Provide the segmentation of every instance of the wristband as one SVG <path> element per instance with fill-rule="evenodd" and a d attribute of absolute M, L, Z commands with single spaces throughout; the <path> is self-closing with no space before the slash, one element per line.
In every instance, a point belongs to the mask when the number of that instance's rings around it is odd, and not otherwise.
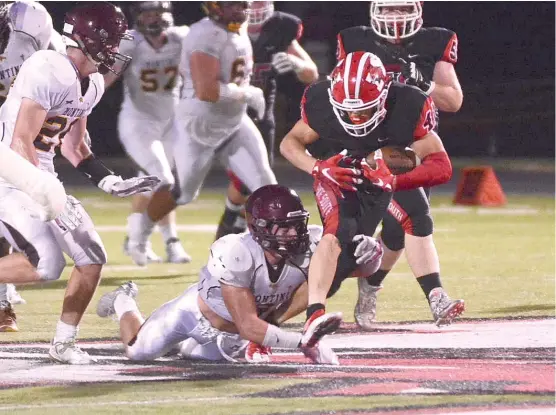
<path fill-rule="evenodd" d="M 110 175 L 114 175 L 114 172 L 109 169 L 99 160 L 92 154 L 84 159 L 78 164 L 76 168 L 96 185 L 98 185 L 105 177 Z"/>
<path fill-rule="evenodd" d="M 290 332 L 283 330 L 276 326 L 269 324 L 268 325 L 267 329 L 262 345 L 266 347 L 277 347 L 287 349 L 296 349 L 300 346 L 302 337 L 301 333 Z"/>

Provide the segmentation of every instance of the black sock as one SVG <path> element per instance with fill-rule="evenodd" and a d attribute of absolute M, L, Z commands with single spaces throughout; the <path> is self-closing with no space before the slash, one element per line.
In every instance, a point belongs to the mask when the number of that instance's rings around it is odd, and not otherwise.
<path fill-rule="evenodd" d="M 309 305 L 306 312 L 307 319 L 309 319 L 312 315 L 314 313 L 319 310 L 325 310 L 325 305 L 321 303 L 315 303 L 310 305 Z"/>
<path fill-rule="evenodd" d="M 378 269 L 375 273 L 368 277 L 366 279 L 369 285 L 377 287 L 380 286 L 387 275 L 390 271 L 391 270 L 382 270 Z"/>
<path fill-rule="evenodd" d="M 424 293 L 427 300 L 428 301 L 429 296 L 430 292 L 434 289 L 442 286 L 439 273 L 432 273 L 417 278 L 417 282 L 419 283 Z"/>
<path fill-rule="evenodd" d="M 233 205 L 228 201 L 227 200 L 225 210 L 220 220 L 219 225 L 217 231 L 216 239 L 232 233 L 238 233 L 234 225 L 237 223 L 241 215 L 242 205 Z M 230 207 L 228 204 L 230 203 Z"/>

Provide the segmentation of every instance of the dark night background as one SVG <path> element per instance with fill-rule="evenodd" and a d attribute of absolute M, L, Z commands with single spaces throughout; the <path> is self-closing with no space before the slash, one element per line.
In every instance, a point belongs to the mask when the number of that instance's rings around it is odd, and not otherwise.
<path fill-rule="evenodd" d="M 554 158 L 555 132 L 554 124 L 555 2 L 424 2 L 424 26 L 441 26 L 456 31 L 459 39 L 459 58 L 456 69 L 464 94 L 463 106 L 457 114 L 440 113 L 440 134 L 451 156 L 470 156 Z M 303 19 L 305 29 L 302 44 L 317 63 L 323 77 L 333 66 L 337 32 L 347 27 L 369 24 L 369 2 L 339 2 L 275 2 L 276 9 L 294 14 Z M 116 130 L 116 117 L 121 99 L 121 85 L 106 92 L 104 98 L 88 119 L 95 152 L 107 155 L 121 155 Z M 287 90 L 289 94 L 278 100 L 278 141 L 299 116 L 299 101 L 303 88 L 293 77 L 282 77 L 279 86 L 282 91 Z M 173 2 L 176 24 L 190 24 L 203 17 L 199 2 Z M 56 30 L 61 29 L 65 12 L 74 6 L 76 2 L 43 2 L 52 15 Z M 130 2 L 115 2 L 127 12 Z"/>

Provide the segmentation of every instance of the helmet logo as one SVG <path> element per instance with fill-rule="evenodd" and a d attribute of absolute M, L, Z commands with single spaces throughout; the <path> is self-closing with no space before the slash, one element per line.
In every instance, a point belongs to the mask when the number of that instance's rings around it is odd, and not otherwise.
<path fill-rule="evenodd" d="M 104 39 L 107 39 L 109 35 L 108 36 L 108 32 L 104 29 L 102 29 L 99 31 L 99 35 Z"/>

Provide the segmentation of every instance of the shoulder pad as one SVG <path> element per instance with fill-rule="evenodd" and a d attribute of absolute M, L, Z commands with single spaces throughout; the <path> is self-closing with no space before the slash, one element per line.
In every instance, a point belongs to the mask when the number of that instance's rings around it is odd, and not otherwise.
<path fill-rule="evenodd" d="M 51 50 L 41 50 L 36 52 L 27 59 L 26 64 L 26 68 L 32 68 L 46 78 L 49 77 L 49 81 L 52 85 L 52 90 L 59 88 L 63 89 L 72 85 L 76 82 L 77 76 L 75 70 L 66 56 L 58 52 Z"/>
<path fill-rule="evenodd" d="M 33 1 L 16 1 L 10 5 L 9 16 L 15 30 L 23 32 L 35 38 L 41 34 L 50 33 L 53 29 L 53 25 L 51 17 L 43 5 Z"/>
<path fill-rule="evenodd" d="M 187 35 L 188 34 L 190 29 L 188 25 L 184 25 L 182 26 L 173 26 L 169 28 L 167 32 L 169 37 L 170 37 L 177 40 L 178 42 L 183 40 Z"/>
<path fill-rule="evenodd" d="M 210 249 L 210 255 L 207 267 L 213 276 L 220 276 L 226 272 L 230 272 L 234 274 L 239 273 L 245 273 L 252 270 L 254 265 L 254 261 L 251 252 L 242 239 L 244 235 L 237 235 L 234 234 L 225 236 L 214 242 Z"/>
<path fill-rule="evenodd" d="M 283 36 L 289 39 L 291 38 L 291 41 L 301 38 L 303 31 L 303 25 L 301 20 L 296 16 L 287 13 L 276 11 L 275 16 L 279 22 L 280 28 L 279 28 Z"/>

